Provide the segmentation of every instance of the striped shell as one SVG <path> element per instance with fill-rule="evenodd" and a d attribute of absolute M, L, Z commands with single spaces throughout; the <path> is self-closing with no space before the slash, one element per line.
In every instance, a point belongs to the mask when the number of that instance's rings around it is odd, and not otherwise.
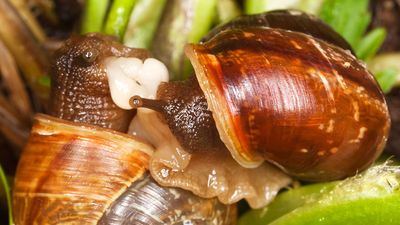
<path fill-rule="evenodd" d="M 225 206 L 216 199 L 204 199 L 194 195 L 191 192 L 176 188 L 167 188 L 159 185 L 146 173 L 150 158 L 153 153 L 153 147 L 131 136 L 110 130 L 90 125 L 69 122 L 45 115 L 37 115 L 35 119 L 30 138 L 24 150 L 17 169 L 15 187 L 13 193 L 13 204 L 14 220 L 16 225 L 33 224 L 92 224 L 107 224 L 111 225 L 124 224 L 150 224 L 154 225 L 169 224 L 234 224 L 236 220 L 236 205 Z"/>
<path fill-rule="evenodd" d="M 373 77 L 367 70 L 364 65 L 347 51 L 326 42 L 303 33 L 267 27 L 235 27 L 219 32 L 203 44 L 187 45 L 186 52 L 195 70 L 198 81 L 206 97 L 208 105 L 211 110 L 221 138 L 233 156 L 243 167 L 257 167 L 265 160 L 272 162 L 292 175 L 305 180 L 325 180 L 336 179 L 351 175 L 371 164 L 381 152 L 386 142 L 390 124 L 388 111 L 382 92 Z"/>
<path fill-rule="evenodd" d="M 29 141 L 24 150 L 17 169 L 15 186 L 13 196 L 14 219 L 16 224 L 60 224 L 64 223 L 77 224 L 96 224 L 105 210 L 132 182 L 141 177 L 146 170 L 150 156 L 153 151 L 152 147 L 128 136 L 89 125 L 77 126 L 71 123 L 45 115 L 40 115 L 36 117 Z"/>

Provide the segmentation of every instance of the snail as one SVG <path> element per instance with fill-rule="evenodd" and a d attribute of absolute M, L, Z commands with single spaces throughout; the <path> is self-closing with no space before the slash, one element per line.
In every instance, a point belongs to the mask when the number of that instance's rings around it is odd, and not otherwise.
<path fill-rule="evenodd" d="M 160 186 L 148 173 L 149 162 L 155 148 L 139 138 L 119 132 L 127 126 L 126 121 L 132 112 L 115 108 L 102 65 L 102 59 L 109 55 L 125 56 L 129 55 L 142 56 L 143 51 L 127 48 L 118 44 L 109 37 L 96 34 L 90 34 L 83 37 L 72 37 L 57 53 L 53 63 L 52 98 L 50 104 L 51 114 L 58 117 L 42 114 L 36 115 L 29 140 L 23 151 L 17 170 L 13 194 L 14 224 L 155 224 L 234 224 L 236 220 L 236 205 L 223 205 L 215 198 L 206 199 L 196 196 L 187 190 Z M 73 112 L 68 110 L 70 106 L 77 107 L 85 97 L 88 104 Z M 95 90 L 105 86 L 106 90 Z M 152 67 L 157 62 L 150 62 Z"/>
<path fill-rule="evenodd" d="M 113 102 L 110 97 L 110 90 L 108 87 L 108 80 L 103 66 L 101 60 L 109 56 L 117 56 L 134 57 L 140 59 L 144 59 L 149 57 L 148 51 L 140 49 L 131 49 L 118 44 L 112 37 L 107 36 L 101 37 L 95 34 L 89 34 L 89 38 L 83 39 L 78 36 L 73 37 L 67 40 L 61 48 L 55 54 L 55 61 L 51 67 L 51 97 L 49 105 L 49 114 L 56 117 L 72 121 L 88 123 L 115 130 L 126 132 L 130 121 L 134 115 L 134 111 L 130 111 L 119 108 Z"/>
<path fill-rule="evenodd" d="M 161 83 L 152 100 L 138 92 L 127 101 L 116 103 L 117 105 L 128 104 L 138 110 L 129 131 L 149 140 L 157 149 L 151 160 L 150 169 L 152 175 L 161 185 L 177 186 L 190 190 L 203 197 L 218 196 L 222 202 L 228 202 L 238 195 L 247 199 L 252 207 L 258 207 L 269 201 L 253 202 L 243 194 L 264 177 L 251 175 L 251 171 L 273 165 L 295 178 L 308 181 L 319 181 L 341 179 L 354 174 L 368 167 L 380 154 L 386 142 L 390 125 L 388 110 L 382 91 L 372 75 L 361 61 L 351 54 L 351 47 L 330 28 L 319 20 L 297 11 L 280 11 L 248 17 L 243 17 L 213 32 L 199 44 L 188 44 L 185 51 L 195 70 L 195 79 L 177 82 Z M 250 169 L 244 175 L 226 164 L 225 147 L 242 167 Z M 107 65 L 107 73 L 121 73 L 122 58 L 112 58 Z M 275 16 L 285 14 L 285 20 L 274 21 Z M 297 29 L 302 23 L 320 24 Z M 260 22 L 253 26 L 245 25 L 247 20 Z M 274 171 L 280 181 L 285 180 L 282 175 Z M 331 33 L 327 37 L 320 33 Z M 272 167 L 262 171 L 273 171 Z M 247 177 L 242 180 L 236 177 Z"/>

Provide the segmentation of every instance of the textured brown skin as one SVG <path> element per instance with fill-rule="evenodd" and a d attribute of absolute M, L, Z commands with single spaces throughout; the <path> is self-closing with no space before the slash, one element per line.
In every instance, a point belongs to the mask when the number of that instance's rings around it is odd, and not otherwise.
<path fill-rule="evenodd" d="M 121 57 L 136 57 L 142 59 L 148 58 L 149 54 L 146 50 L 129 48 L 124 46 L 109 36 L 105 36 L 100 34 L 93 33 L 82 36 L 75 36 L 66 41 L 65 43 L 55 54 L 51 69 L 51 94 L 49 110 L 49 114 L 53 116 L 71 121 L 87 123 L 124 132 L 128 129 L 129 124 L 134 114 L 134 110 L 124 110 L 120 108 L 112 101 L 109 87 L 104 65 L 104 60 L 108 57 L 112 56 Z M 94 57 L 90 60 L 85 60 L 84 53 L 94 53 L 98 57 Z"/>
<path fill-rule="evenodd" d="M 206 151 L 226 150 L 222 142 L 219 137 L 211 111 L 209 111 L 205 97 L 197 82 L 196 78 L 193 76 L 184 81 L 177 81 L 166 83 L 162 83 L 159 87 L 157 93 L 157 98 L 164 101 L 166 104 L 162 106 L 163 114 L 162 112 L 163 117 L 171 129 L 172 132 L 184 149 L 190 153 Z M 185 93 L 177 98 L 176 93 Z"/>
<path fill-rule="evenodd" d="M 272 162 L 297 178 L 314 181 L 337 179 L 352 175 L 370 165 L 382 151 L 386 141 L 390 125 L 387 107 L 382 93 L 372 75 L 352 56 L 339 48 L 300 33 L 274 29 L 241 28 L 222 32 L 203 45 L 192 45 L 186 49 L 195 68 L 200 84 L 207 79 L 211 87 L 207 92 L 216 97 L 218 103 L 212 107 L 229 116 L 230 135 L 240 156 L 249 161 L 263 159 Z M 205 76 L 199 76 L 200 67 L 204 72 Z M 198 64 L 194 63 L 194 58 L 198 59 Z M 214 120 L 218 119 L 214 113 Z"/>

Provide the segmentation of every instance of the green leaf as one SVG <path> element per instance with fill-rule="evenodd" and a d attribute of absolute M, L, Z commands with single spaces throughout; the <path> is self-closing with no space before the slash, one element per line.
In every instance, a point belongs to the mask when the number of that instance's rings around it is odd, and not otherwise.
<path fill-rule="evenodd" d="M 250 224 L 255 225 L 263 225 L 268 224 L 288 213 L 300 207 L 301 207 L 309 202 L 319 198 L 324 194 L 325 194 L 332 190 L 336 183 L 321 183 L 303 186 L 303 187 L 292 189 L 279 194 L 274 200 L 274 201 L 264 208 L 252 210 L 242 216 L 239 221 L 238 225 L 246 225 Z"/>
<path fill-rule="evenodd" d="M 316 224 L 333 225 L 343 224 L 360 225 L 379 225 L 383 224 L 392 225 L 398 224 L 400 220 L 400 214 L 397 213 L 400 206 L 400 166 L 392 166 L 385 163 L 383 164 L 374 166 L 363 173 L 342 181 L 308 185 L 282 193 L 268 206 L 263 209 L 255 210 L 250 211 L 240 218 L 239 225 L 265 225 L 269 224 L 274 225 L 312 225 Z"/>
<path fill-rule="evenodd" d="M 388 93 L 396 84 L 398 79 L 399 73 L 400 72 L 393 68 L 390 67 L 383 70 L 376 73 L 375 72 L 375 77 L 381 88 L 384 93 Z"/>
<path fill-rule="evenodd" d="M 385 39 L 386 35 L 386 33 L 385 29 L 381 28 L 377 28 L 368 33 L 365 37 L 364 36 L 355 49 L 357 57 L 362 60 L 366 61 L 376 54 L 380 47 L 383 43 Z"/>
<path fill-rule="evenodd" d="M 348 41 L 353 48 L 358 44 L 365 32 L 370 22 L 371 16 L 368 10 L 368 0 L 325 0 L 321 8 L 320 14 L 320 18 L 331 26 Z"/>
<path fill-rule="evenodd" d="M 14 224 L 12 214 L 12 207 L 11 200 L 10 187 L 8 183 L 7 178 L 1 165 L 0 166 L 0 184 L 3 188 L 6 196 L 7 202 L 8 211 L 9 219 L 9 224 L 12 225 Z"/>
<path fill-rule="evenodd" d="M 370 59 L 367 63 L 368 68 L 375 76 L 383 91 L 387 93 L 392 87 L 400 85 L 400 53 L 386 53 L 377 55 Z"/>

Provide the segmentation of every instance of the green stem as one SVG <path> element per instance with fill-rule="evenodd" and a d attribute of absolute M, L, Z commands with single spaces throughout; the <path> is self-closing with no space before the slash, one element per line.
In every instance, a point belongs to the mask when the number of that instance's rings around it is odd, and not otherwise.
<path fill-rule="evenodd" d="M 298 8 L 301 1 L 302 0 L 245 0 L 244 3 L 244 10 L 245 14 L 255 14 L 277 9 L 281 9 Z"/>
<path fill-rule="evenodd" d="M 12 211 L 11 196 L 10 191 L 10 187 L 8 183 L 7 178 L 1 165 L 0 166 L 0 183 L 4 188 L 4 190 L 6 197 L 8 209 L 9 220 L 9 224 L 12 225 L 14 224 L 13 220 Z"/>
<path fill-rule="evenodd" d="M 82 34 L 92 32 L 98 32 L 102 31 L 104 20 L 109 4 L 109 0 L 87 0 L 86 3 L 85 11 L 83 15 L 83 17 L 81 31 Z"/>
<path fill-rule="evenodd" d="M 241 13 L 240 7 L 239 6 L 236 1 L 232 0 L 219 0 L 217 4 L 218 21 L 219 25 L 221 23 L 225 23 L 240 15 Z"/>
<path fill-rule="evenodd" d="M 216 15 L 216 9 L 217 1 L 215 0 L 207 0 L 209 1 L 198 0 L 195 7 L 193 23 L 191 32 L 189 34 L 188 38 L 188 42 L 195 43 L 199 42 L 202 37 L 206 34 L 211 27 L 214 19 Z"/>
<path fill-rule="evenodd" d="M 268 0 L 245 0 L 244 3 L 244 10 L 245 14 L 255 14 L 260 13 L 266 11 L 268 11 Z"/>
<path fill-rule="evenodd" d="M 176 80 L 181 80 L 186 78 L 192 74 L 192 68 L 188 60 L 184 54 L 184 46 L 189 42 L 194 43 L 198 42 L 208 31 L 211 27 L 216 15 L 216 8 L 217 0 L 190 0 L 184 1 L 178 0 L 168 1 L 168 2 L 151 47 L 154 56 L 166 64 L 171 74 L 171 79 Z"/>
<path fill-rule="evenodd" d="M 109 35 L 113 35 L 117 37 L 121 40 L 124 34 L 129 21 L 130 16 L 133 8 L 136 2 L 136 0 L 115 0 L 112 5 L 109 13 L 104 27 L 103 32 Z"/>
<path fill-rule="evenodd" d="M 123 43 L 129 47 L 144 48 L 149 48 L 158 24 L 163 10 L 166 2 L 166 0 L 138 0 L 131 14 L 127 28 L 125 34 L 123 38 Z"/>

